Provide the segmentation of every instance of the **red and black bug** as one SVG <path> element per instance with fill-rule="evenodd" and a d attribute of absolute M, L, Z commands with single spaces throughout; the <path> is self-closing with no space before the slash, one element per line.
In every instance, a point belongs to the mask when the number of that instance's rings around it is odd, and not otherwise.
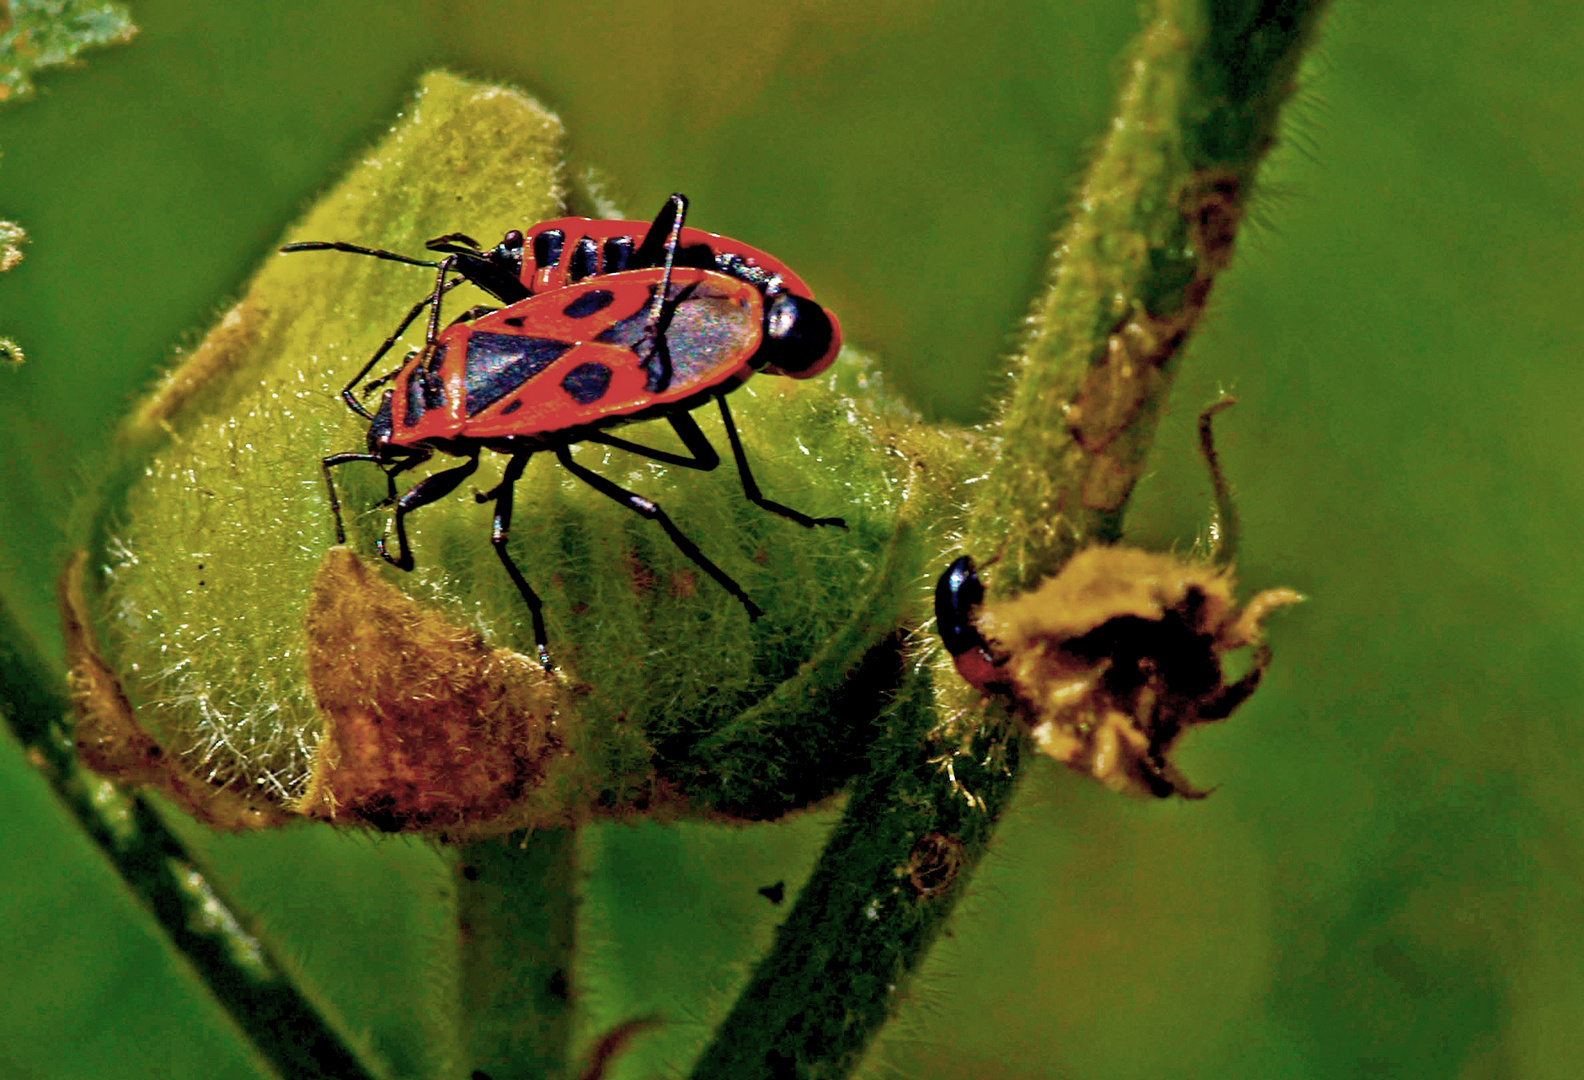
<path fill-rule="evenodd" d="M 810 289 L 784 263 L 765 252 L 724 236 L 682 226 L 687 204 L 684 196 L 674 194 L 653 222 L 570 217 L 542 222 L 526 231 L 510 230 L 493 249 L 485 250 L 470 236 L 456 232 L 426 241 L 427 249 L 446 255 L 447 268 L 505 304 L 598 275 L 660 266 L 669 258 L 673 266 L 714 270 L 746 281 L 769 293 L 786 293 L 812 300 Z M 442 263 L 348 243 L 315 241 L 286 245 L 281 251 L 336 250 L 437 269 Z"/>
<path fill-rule="evenodd" d="M 984 600 L 984 590 L 973 559 L 965 554 L 952 562 L 937 581 L 934 603 L 938 631 L 961 677 L 983 693 L 1005 692 L 1011 685 L 1003 669 L 1005 657 L 997 658 L 975 624 L 979 609 Z"/>
<path fill-rule="evenodd" d="M 357 460 L 378 464 L 387 474 L 397 551 L 392 555 L 383 536 L 377 546 L 384 559 L 407 571 L 415 565 L 404 527 L 406 515 L 449 494 L 476 469 L 485 448 L 509 455 L 500 483 L 477 499 L 496 503 L 491 543 L 531 612 L 540 659 L 550 668 L 541 602 L 506 550 L 516 484 L 533 454 L 549 450 L 576 477 L 662 527 L 679 550 L 741 602 L 752 619 L 763 613 L 732 578 L 685 536 L 659 506 L 578 464 L 571 456 L 572 444 L 591 441 L 685 468 L 712 471 L 721 459 L 690 413 L 713 397 L 718 405 L 747 499 L 805 527 L 845 524 L 840 518 L 815 518 L 761 496 L 750 469 L 724 396 L 756 371 L 808 378 L 829 367 L 841 345 L 838 323 L 779 262 L 741 244 L 682 228 L 687 200 L 674 194 L 651 225 L 564 219 L 531 229 L 533 260 L 518 264 L 520 278 L 507 277 L 515 231 L 492 254 L 435 246 L 465 241 L 453 235 L 429 243 L 449 254 L 437 264 L 346 244 L 293 244 L 282 250 L 344 250 L 438 268 L 436 284 L 342 391 L 344 402 L 370 423 L 367 452 L 337 453 L 322 459 L 339 544 L 346 538 L 330 468 Z M 574 227 L 580 238 L 635 239 L 634 229 L 647 229 L 626 258 L 606 259 L 607 243 L 592 272 L 575 274 L 562 263 L 566 250 L 539 252 L 538 236 Z M 426 307 L 430 310 L 425 343 L 397 369 L 364 389 L 390 382 L 375 412 L 363 407 L 356 387 Z M 682 441 L 688 456 L 642 446 L 607 433 L 609 428 L 650 418 L 666 418 Z M 505 308 L 473 307 L 441 331 L 439 315 L 443 295 L 466 280 L 509 302 Z M 397 498 L 394 477 L 427 461 L 437 451 L 467 459 L 461 465 L 427 476 Z M 709 237 L 709 266 L 680 264 L 678 257 L 688 236 Z"/>

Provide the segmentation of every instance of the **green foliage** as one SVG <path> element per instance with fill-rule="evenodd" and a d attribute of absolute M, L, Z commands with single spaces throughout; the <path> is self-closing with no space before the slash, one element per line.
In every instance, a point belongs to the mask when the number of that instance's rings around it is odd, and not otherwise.
<path fill-rule="evenodd" d="M 25 97 L 33 92 L 32 76 L 39 70 L 72 63 L 81 50 L 129 41 L 137 31 L 124 7 L 115 3 L 96 3 L 91 0 L 8 0 L 0 5 L 0 103 Z"/>
<path fill-rule="evenodd" d="M 82 49 L 129 41 L 137 32 L 125 10 L 118 4 L 97 4 L 80 0 L 0 0 L 0 105 L 20 100 L 33 94 L 32 75 L 38 70 L 72 63 Z M 21 245 L 29 239 L 24 229 L 15 222 L 0 220 L 0 273 L 12 269 L 22 258 Z M 0 368 L 21 364 L 26 359 L 19 343 L 0 336 Z"/>
<path fill-rule="evenodd" d="M 940 549 L 951 517 L 918 509 L 950 505 L 956 446 L 948 436 L 927 436 L 936 475 L 927 495 L 909 478 L 916 465 L 881 446 L 880 418 L 816 381 L 802 386 L 764 376 L 733 396 L 747 453 L 777 500 L 847 519 L 848 529 L 806 530 L 748 505 L 730 468 L 703 477 L 593 446 L 578 452 L 584 463 L 656 500 L 771 613 L 750 627 L 737 601 L 706 579 L 654 526 L 570 477 L 546 457 L 522 481 L 511 552 L 544 598 L 554 655 L 573 681 L 593 689 L 576 706 L 611 777 L 642 770 L 649 751 L 630 734 L 643 731 L 651 744 L 692 742 L 733 722 L 706 746 L 699 780 L 659 764 L 706 803 L 733 804 L 731 772 L 753 761 L 790 766 L 797 756 L 727 748 L 758 727 L 786 723 L 769 694 L 797 702 L 797 715 L 820 711 L 810 695 L 838 693 L 848 671 L 903 619 L 908 583 L 925 571 L 924 554 Z M 431 281 L 422 270 L 331 252 L 275 257 L 221 325 L 135 414 L 123 441 L 133 447 L 158 446 L 131 471 L 132 483 L 104 524 L 107 635 L 134 704 L 165 743 L 221 783 L 239 783 L 282 802 L 302 796 L 320 720 L 301 676 L 305 603 L 331 527 L 315 447 L 361 449 L 367 427 L 342 406 L 336 392 Z M 411 252 L 442 231 L 460 196 L 483 236 L 553 214 L 559 194 L 559 125 L 516 94 L 431 75 L 410 115 L 292 235 L 292 240 L 354 237 L 366 245 Z M 533 653 L 532 628 L 488 541 L 489 513 L 463 494 L 412 515 L 409 531 L 420 569 L 387 578 L 479 630 L 495 645 Z M 373 466 L 350 466 L 336 472 L 354 550 L 371 555 L 388 522 L 383 475 Z M 830 793 L 826 785 L 805 793 L 775 792 L 761 818 Z M 909 519 L 930 522 L 899 531 L 901 507 L 913 496 Z M 705 432 L 723 445 L 719 419 L 705 414 Z M 670 449 L 676 441 L 662 430 L 645 436 Z M 453 312 L 486 297 L 453 296 Z M 488 460 L 475 491 L 493 487 Z M 497 152 L 471 160 L 486 136 Z"/>
<path fill-rule="evenodd" d="M 1567 4 L 1507 11 L 1415 3 L 1339 9 L 1301 83 L 1304 104 L 1256 217 L 1190 351 L 1128 521 L 1128 536 L 1160 549 L 1185 543 L 1204 519 L 1204 471 L 1192 450 L 1192 417 L 1225 381 L 1243 401 L 1220 430 L 1247 529 L 1239 576 L 1253 587 L 1289 582 L 1316 598 L 1279 625 L 1271 677 L 1235 723 L 1190 740 L 1188 772 L 1220 787 L 1196 807 L 1127 804 L 1037 763 L 1001 822 L 994 849 L 864 1072 L 929 1077 L 1204 1075 L 1244 1077 L 1567 1073 L 1578 1057 L 1579 700 L 1576 305 L 1577 59 L 1584 22 Z M 65 505 L 101 468 L 113 421 L 183 329 L 210 322 L 325 177 L 337 175 L 435 62 L 504 76 L 557 104 L 586 155 L 632 186 L 620 202 L 636 216 L 678 187 L 722 230 L 786 255 L 841 314 L 852 341 L 884 345 L 888 382 L 937 412 L 973 419 L 998 341 L 1014 326 L 1071 181 L 1102 134 L 1134 8 L 1113 3 L 995 4 L 979 12 L 889 4 L 841 10 L 790 3 L 698 23 L 667 4 L 502 9 L 487 3 L 345 5 L 304 11 L 140 0 L 143 39 L 109 63 L 40 82 L 52 92 L 2 116 L 8 208 L 39 240 L 0 285 L 7 329 L 29 345 L 29 364 L 0 371 L 8 411 L 0 446 L 0 582 L 22 630 L 58 668 L 49 601 Z M 0 958 L 0 1070 L 41 1075 L 258 1075 L 235 1031 L 16 752 L 0 755 L 9 960 Z M 607 825 L 584 831 L 575 1057 L 624 1019 L 664 1012 L 612 1067 L 612 1080 L 663 1075 L 694 1057 L 786 913 L 755 891 L 780 879 L 797 895 L 830 812 L 783 826 Z M 425 846 L 310 830 L 236 839 L 183 833 L 402 1076 L 432 1072 L 452 882 Z M 464 207 L 444 228 L 473 228 Z"/>

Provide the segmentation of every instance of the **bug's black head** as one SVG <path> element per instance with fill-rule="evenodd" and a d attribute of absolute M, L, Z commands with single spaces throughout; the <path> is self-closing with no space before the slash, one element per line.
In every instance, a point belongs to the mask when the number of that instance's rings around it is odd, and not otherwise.
<path fill-rule="evenodd" d="M 964 680 L 984 694 L 1010 699 L 1016 698 L 1018 693 L 1016 682 L 1006 669 L 1007 655 L 991 647 L 975 622 L 986 594 L 971 556 L 962 556 L 953 562 L 940 577 L 935 590 L 934 604 L 938 632 L 958 672 Z"/>
<path fill-rule="evenodd" d="M 486 259 L 504 274 L 514 278 L 520 278 L 522 270 L 524 242 L 524 235 L 520 230 L 512 229 L 507 232 L 499 244 L 491 251 L 486 254 Z"/>
<path fill-rule="evenodd" d="M 822 372 L 831 364 L 840 348 L 840 332 L 835 317 L 812 300 L 786 291 L 766 299 L 762 343 L 753 362 L 767 373 L 785 375 L 795 378 L 809 378 Z"/>
<path fill-rule="evenodd" d="M 521 281 L 524 235 L 518 230 L 509 230 L 495 248 L 485 252 L 476 240 L 464 233 L 452 233 L 425 242 L 429 250 L 449 255 L 453 269 L 474 285 L 507 304 L 514 303 L 530 294 Z"/>

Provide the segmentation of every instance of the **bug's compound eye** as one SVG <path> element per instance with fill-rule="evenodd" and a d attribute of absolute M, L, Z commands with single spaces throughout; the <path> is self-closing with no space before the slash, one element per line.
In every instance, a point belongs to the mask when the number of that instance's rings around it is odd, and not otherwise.
<path fill-rule="evenodd" d="M 824 370 L 833 359 L 839 345 L 839 337 L 833 320 L 823 308 L 812 300 L 789 293 L 784 293 L 767 301 L 764 319 L 763 342 L 756 359 L 769 372 L 801 378 L 810 377 Z"/>

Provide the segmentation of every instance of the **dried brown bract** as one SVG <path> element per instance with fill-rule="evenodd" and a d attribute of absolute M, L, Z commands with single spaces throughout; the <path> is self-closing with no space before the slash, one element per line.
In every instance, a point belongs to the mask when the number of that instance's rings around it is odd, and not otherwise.
<path fill-rule="evenodd" d="M 1302 600 L 1297 592 L 1281 588 L 1263 591 L 1241 608 L 1236 601 L 1232 572 L 1211 564 L 1127 547 L 1091 547 L 1076 554 L 1059 573 L 1031 592 L 1009 600 L 984 605 L 977 622 L 1005 678 L 1004 683 L 1043 753 L 1118 790 L 1164 796 L 1203 797 L 1170 763 L 1169 752 L 1180 735 L 1191 726 L 1226 718 L 1256 690 L 1269 659 L 1261 624 L 1270 611 Z M 1251 670 L 1228 684 L 1221 664 L 1225 653 L 1248 646 L 1255 650 Z"/>
<path fill-rule="evenodd" d="M 307 793 L 293 809 L 310 817 L 357 820 L 384 831 L 439 830 L 462 834 L 495 832 L 547 821 L 522 821 L 525 808 L 569 755 L 559 721 L 560 686 L 535 661 L 519 653 L 488 647 L 480 634 L 416 603 L 369 569 L 345 546 L 329 550 L 315 581 L 307 619 L 308 679 L 326 721 Z"/>

